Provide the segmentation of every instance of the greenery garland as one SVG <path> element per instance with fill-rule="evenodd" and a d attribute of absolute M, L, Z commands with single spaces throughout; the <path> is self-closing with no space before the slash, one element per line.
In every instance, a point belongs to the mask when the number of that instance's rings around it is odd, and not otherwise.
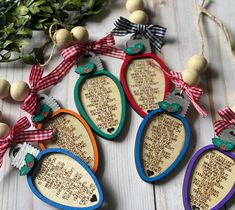
<path fill-rule="evenodd" d="M 35 48 L 29 53 L 23 53 L 22 49 L 28 46 L 34 30 L 40 31 L 44 31 L 48 38 L 48 30 L 51 24 L 58 22 L 64 25 L 69 29 L 77 25 L 81 25 L 88 16 L 95 15 L 101 12 L 105 6 L 108 0 L 43 0 L 0 0 L 0 62 L 9 62 L 22 59 L 24 63 L 31 64 L 40 63 L 44 63 L 44 59 L 43 52 L 48 43 L 43 44 L 41 47 Z M 12 56 L 15 52 L 21 55 L 15 58 Z"/>

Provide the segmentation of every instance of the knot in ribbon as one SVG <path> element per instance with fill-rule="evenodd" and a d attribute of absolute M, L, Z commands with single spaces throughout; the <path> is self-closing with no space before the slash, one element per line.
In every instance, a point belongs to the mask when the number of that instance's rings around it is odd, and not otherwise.
<path fill-rule="evenodd" d="M 61 53 L 65 60 L 71 60 L 76 59 L 80 57 L 82 53 L 85 53 L 89 51 L 93 52 L 96 54 L 104 55 L 120 59 L 125 59 L 126 55 L 124 51 L 120 49 L 114 47 L 115 43 L 115 42 L 114 38 L 112 34 L 110 34 L 105 37 L 101 39 L 100 40 L 85 44 L 76 44 L 62 50 Z"/>
<path fill-rule="evenodd" d="M 119 17 L 119 19 L 115 21 L 114 26 L 115 24 L 115 27 L 112 32 L 113 35 L 120 36 L 124 36 L 128 34 L 138 34 L 142 35 L 146 38 L 149 39 L 154 48 L 155 48 L 160 52 L 162 45 L 162 41 L 164 37 L 166 32 L 166 28 L 163 27 L 158 25 L 150 24 L 152 25 L 142 24 L 137 24 L 133 23 L 126 19 L 122 17 Z"/>
<path fill-rule="evenodd" d="M 24 117 L 19 120 L 16 123 L 12 128 L 12 129 L 10 133 L 7 137 L 4 138 L 0 138 L 0 167 L 2 166 L 4 154 L 5 154 L 8 148 L 12 147 L 17 144 L 25 142 L 40 142 L 51 139 L 52 137 L 52 129 L 43 130 L 30 130 L 24 131 L 30 127 L 30 123 L 26 116 Z"/>
<path fill-rule="evenodd" d="M 225 129 L 231 125 L 235 125 L 235 114 L 229 107 L 225 107 L 225 108 L 219 111 L 218 110 L 218 114 L 221 118 L 221 120 L 216 121 L 214 124 L 214 129 L 215 133 L 217 136 Z"/>
<path fill-rule="evenodd" d="M 195 108 L 199 113 L 199 114 L 203 116 L 207 116 L 208 114 L 196 103 L 200 98 L 203 94 L 204 91 L 201 88 L 193 86 L 189 86 L 183 81 L 182 74 L 178 72 L 168 72 L 164 71 L 171 80 L 175 85 L 175 86 L 179 88 L 186 93 L 190 101 Z"/>

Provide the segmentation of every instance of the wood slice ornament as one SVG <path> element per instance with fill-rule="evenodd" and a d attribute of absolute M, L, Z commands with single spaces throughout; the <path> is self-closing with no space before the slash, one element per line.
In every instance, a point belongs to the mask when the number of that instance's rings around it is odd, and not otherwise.
<path fill-rule="evenodd" d="M 91 210 L 99 208 L 103 202 L 103 195 L 101 187 L 96 177 L 87 165 L 79 158 L 73 154 L 63 149 L 55 148 L 46 149 L 40 152 L 35 150 L 32 146 L 23 144 L 25 145 L 17 145 L 11 152 L 12 163 L 17 167 L 20 165 L 18 160 L 24 159 L 28 161 L 27 164 L 32 163 L 33 167 L 30 168 L 27 174 L 28 185 L 32 191 L 39 199 L 52 206 L 60 209 L 71 210 L 71 209 L 78 210 L 82 209 L 85 210 Z"/>
<path fill-rule="evenodd" d="M 209 145 L 204 147 L 194 154 L 188 165 L 184 181 L 183 195 L 184 205 L 186 210 L 201 210 L 214 209 L 212 210 L 220 209 L 232 196 L 235 192 L 235 155 L 231 152 L 234 147 L 235 143 L 235 138 L 234 134 L 235 130 L 235 113 L 228 107 L 218 112 L 218 113 L 222 119 L 215 122 L 214 126 L 215 128 L 215 136 L 212 140 L 214 145 Z"/>
<path fill-rule="evenodd" d="M 125 96 L 121 85 L 117 78 L 113 75 L 104 69 L 99 58 L 93 53 L 89 52 L 88 54 L 83 56 L 78 62 L 78 66 L 76 72 L 80 74 L 80 77 L 77 82 L 74 89 L 74 96 L 76 105 L 78 110 L 94 131 L 99 135 L 107 139 L 113 139 L 118 136 L 122 129 L 126 113 L 126 105 Z"/>
<path fill-rule="evenodd" d="M 134 38 L 128 42 L 125 50 L 127 54 L 129 54 L 122 65 L 120 78 L 123 88 L 128 99 L 131 105 L 134 109 L 140 116 L 145 117 L 149 112 L 158 108 L 158 102 L 164 100 L 168 93 L 169 85 L 169 80 L 164 73 L 163 69 L 167 71 L 166 67 L 163 61 L 153 53 L 151 53 L 150 45 L 148 40 L 143 38 L 135 39 Z M 144 48 L 141 50 L 137 49 L 139 48 Z"/>
<path fill-rule="evenodd" d="M 80 158 L 94 173 L 97 171 L 99 158 L 98 153 L 98 149 L 95 138 L 89 126 L 83 118 L 78 114 L 70 110 L 65 109 L 61 109 L 56 101 L 51 97 L 49 97 L 44 94 L 40 94 L 39 97 L 42 100 L 39 104 L 41 108 L 45 104 L 50 107 L 52 111 L 47 117 L 42 120 L 37 124 L 37 128 L 43 130 L 48 128 L 53 129 L 54 133 L 53 138 L 43 143 L 39 144 L 41 149 L 52 148 L 61 148 L 66 150 L 72 153 Z M 38 109 L 40 110 L 35 117 L 39 117 L 46 111 Z"/>
<path fill-rule="evenodd" d="M 135 159 L 137 170 L 140 176 L 144 181 L 149 182 L 154 182 L 161 179 L 171 172 L 175 168 L 182 158 L 186 151 L 188 147 L 190 139 L 190 128 L 188 123 L 186 119 L 181 115 L 182 113 L 186 112 L 188 108 L 187 106 L 189 105 L 187 101 L 179 98 L 181 102 L 181 106 L 177 102 L 171 103 L 166 101 L 159 103 L 160 108 L 153 111 L 148 114 L 144 119 L 139 127 L 136 139 L 135 148 Z M 179 111 L 180 107 L 183 107 L 180 114 L 176 113 Z M 176 98 L 176 92 L 170 94 Z M 169 99 L 173 97 L 168 96 Z"/>

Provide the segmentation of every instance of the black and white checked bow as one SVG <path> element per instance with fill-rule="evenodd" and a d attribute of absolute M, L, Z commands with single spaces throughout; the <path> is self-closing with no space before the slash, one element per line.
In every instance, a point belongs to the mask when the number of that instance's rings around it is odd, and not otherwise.
<path fill-rule="evenodd" d="M 144 36 L 145 38 L 149 39 L 151 44 L 160 52 L 162 45 L 162 39 L 164 38 L 166 30 L 167 29 L 158 25 L 152 25 L 154 24 L 149 25 L 143 24 L 137 24 L 133 23 L 126 19 L 122 17 L 121 17 L 114 22 L 115 27 L 112 32 L 113 35 L 120 36 L 124 36 L 128 34 L 139 34 Z"/>

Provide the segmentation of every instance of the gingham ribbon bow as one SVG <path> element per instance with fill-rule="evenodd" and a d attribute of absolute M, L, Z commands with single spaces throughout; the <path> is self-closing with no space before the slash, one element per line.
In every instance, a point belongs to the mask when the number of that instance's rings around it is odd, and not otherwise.
<path fill-rule="evenodd" d="M 12 147 L 17 144 L 25 142 L 40 142 L 51 139 L 53 134 L 51 129 L 43 130 L 30 130 L 24 131 L 30 127 L 30 123 L 26 116 L 24 117 L 19 120 L 16 123 L 13 127 L 10 133 L 7 137 L 3 138 L 0 138 L 0 167 L 2 166 L 4 154 L 5 154 L 8 148 Z"/>
<path fill-rule="evenodd" d="M 187 95 L 192 104 L 199 113 L 199 114 L 203 116 L 207 116 L 208 115 L 206 111 L 205 111 L 198 105 L 196 101 L 198 101 L 203 94 L 203 89 L 193 86 L 189 86 L 183 81 L 182 74 L 178 72 L 168 72 L 164 71 L 171 80 L 175 85 L 177 87 L 184 91 Z"/>
<path fill-rule="evenodd" d="M 83 53 L 90 51 L 94 52 L 96 54 L 104 55 L 120 59 L 125 59 L 126 55 L 126 53 L 122 50 L 114 47 L 115 43 L 114 36 L 111 34 L 110 34 L 105 37 L 97 41 L 92 42 L 87 44 L 76 44 L 62 50 L 61 53 L 65 60 L 70 60 L 74 58 L 76 58 L 76 59 Z"/>
<path fill-rule="evenodd" d="M 231 125 L 235 125 L 235 114 L 229 107 L 225 107 L 225 108 L 219 111 L 218 110 L 218 114 L 221 118 L 221 120 L 219 120 L 214 123 L 214 130 L 216 135 L 219 135 L 221 132 L 222 131 L 227 128 L 227 127 Z"/>
<path fill-rule="evenodd" d="M 30 93 L 21 106 L 21 110 L 22 109 L 32 115 L 35 113 L 37 105 L 37 94 L 39 91 L 51 86 L 57 84 L 60 80 L 70 69 L 73 65 L 66 65 L 66 61 L 62 61 L 53 71 L 44 77 L 42 77 L 45 68 L 34 65 L 32 66 L 29 78 L 29 83 L 31 87 L 31 89 Z"/>
<path fill-rule="evenodd" d="M 142 24 L 137 24 L 133 23 L 126 19 L 122 17 L 119 17 L 119 19 L 115 21 L 114 25 L 115 25 L 116 28 L 113 29 L 112 34 L 116 35 L 117 36 L 124 36 L 128 34 L 138 34 L 142 35 L 146 38 L 150 40 L 151 44 L 160 52 L 162 45 L 162 41 L 164 37 L 166 32 L 166 28 L 163 27 L 158 25 L 150 24 L 152 25 Z"/>

